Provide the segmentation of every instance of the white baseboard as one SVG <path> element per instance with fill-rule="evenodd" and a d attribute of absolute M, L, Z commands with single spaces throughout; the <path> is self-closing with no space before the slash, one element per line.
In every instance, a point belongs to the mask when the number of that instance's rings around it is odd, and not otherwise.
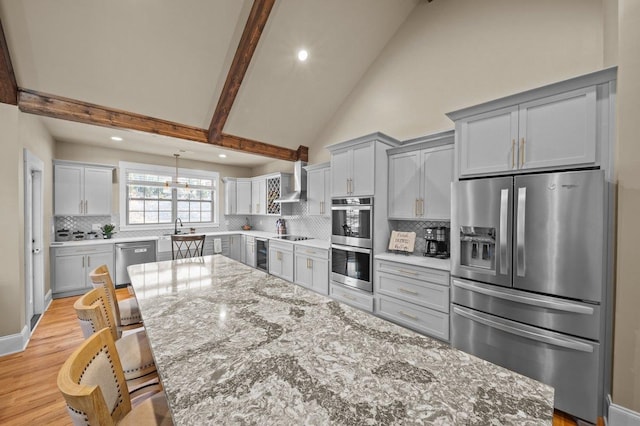
<path fill-rule="evenodd" d="M 14 334 L 0 337 L 0 356 L 7 355 L 23 351 L 25 349 L 30 337 L 30 329 L 26 324 L 23 328 L 21 333 Z"/>
<path fill-rule="evenodd" d="M 52 293 L 51 289 L 50 289 L 45 296 L 44 303 L 44 311 L 46 312 L 50 306 L 52 302 Z"/>
<path fill-rule="evenodd" d="M 618 405 L 612 403 L 610 397 L 608 398 L 609 406 L 607 424 L 609 426 L 640 426 L 640 413 L 634 411 Z"/>
<path fill-rule="evenodd" d="M 30 324 L 25 324 L 21 332 L 15 334 L 4 336 L 0 336 L 0 356 L 2 356 L 24 351 L 28 344 L 31 336 Z M 49 308 L 52 302 L 52 293 L 50 289 L 45 296 L 44 305 L 44 311 L 46 312 Z M 42 319 L 41 315 L 40 319 Z"/>

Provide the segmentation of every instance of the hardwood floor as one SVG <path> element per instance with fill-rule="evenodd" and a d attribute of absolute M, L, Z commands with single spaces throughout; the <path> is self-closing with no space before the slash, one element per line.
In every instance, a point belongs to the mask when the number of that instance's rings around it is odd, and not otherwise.
<path fill-rule="evenodd" d="M 50 307 L 44 314 L 25 351 L 15 354 L 0 357 L 0 425 L 71 425 L 65 406 L 64 400 L 57 388 L 56 382 L 58 371 L 64 361 L 82 341 L 83 337 L 73 309 L 73 304 L 78 297 L 55 299 Z M 573 426 L 577 423 L 569 416 L 560 412 L 555 412 L 553 422 L 553 426 Z M 126 289 L 118 289 L 116 294 L 119 300 L 130 296 Z M 605 424 L 599 420 L 598 424 Z"/>

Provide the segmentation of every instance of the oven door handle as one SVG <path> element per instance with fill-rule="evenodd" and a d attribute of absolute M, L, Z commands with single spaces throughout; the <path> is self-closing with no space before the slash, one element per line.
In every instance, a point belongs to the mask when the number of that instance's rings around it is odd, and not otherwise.
<path fill-rule="evenodd" d="M 331 210 L 341 211 L 356 210 L 371 210 L 372 206 L 368 205 L 353 205 L 347 206 L 339 205 L 337 206 L 333 206 L 332 205 Z"/>
<path fill-rule="evenodd" d="M 362 253 L 367 254 L 371 254 L 371 249 L 368 249 L 351 246 L 333 244 L 331 245 L 332 249 L 337 249 L 345 251 Z"/>

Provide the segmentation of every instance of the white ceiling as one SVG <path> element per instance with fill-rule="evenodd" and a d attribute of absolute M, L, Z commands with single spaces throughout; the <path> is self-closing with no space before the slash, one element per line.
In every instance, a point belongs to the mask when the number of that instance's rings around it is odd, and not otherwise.
<path fill-rule="evenodd" d="M 0 0 L 0 13 L 18 85 L 22 87 L 207 129 L 252 4 L 250 0 L 21 0 Z M 419 0 L 276 0 L 275 4 L 224 129 L 225 133 L 295 149 L 300 145 L 310 145 Z M 56 139 L 109 146 L 112 130 L 48 119 L 46 124 Z M 170 144 L 169 154 L 184 144 L 194 147 L 189 149 L 219 162 L 217 147 L 135 132 L 125 132 L 136 141 L 121 148 L 156 153 L 162 144 Z M 238 154 L 238 163 L 253 166 L 272 161 L 268 158 Z M 303 47 L 310 51 L 309 61 L 302 63 L 296 60 L 297 50 Z"/>

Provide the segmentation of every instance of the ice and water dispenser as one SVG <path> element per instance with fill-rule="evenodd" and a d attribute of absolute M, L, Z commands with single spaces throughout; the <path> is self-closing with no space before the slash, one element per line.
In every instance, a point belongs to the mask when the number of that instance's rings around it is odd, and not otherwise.
<path fill-rule="evenodd" d="M 482 227 L 460 226 L 460 265 L 494 271 L 496 270 L 496 259 L 495 255 L 496 243 L 496 228 Z"/>

